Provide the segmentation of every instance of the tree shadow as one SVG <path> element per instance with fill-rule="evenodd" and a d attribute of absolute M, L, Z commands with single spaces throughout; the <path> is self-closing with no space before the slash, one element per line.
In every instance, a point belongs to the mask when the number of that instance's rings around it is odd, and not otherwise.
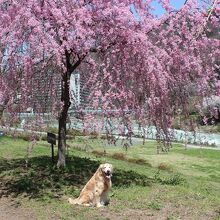
<path fill-rule="evenodd" d="M 46 197 L 54 197 L 59 198 L 65 195 L 78 195 L 79 191 L 86 183 L 97 169 L 100 163 L 99 161 L 94 161 L 87 158 L 74 157 L 68 158 L 66 169 L 57 169 L 55 165 L 52 165 L 50 157 L 46 156 L 41 156 L 39 157 L 34 157 L 29 159 L 29 165 L 27 168 L 24 158 L 7 160 L 0 158 L 0 198 L 3 196 L 12 196 L 16 197 L 20 195 L 26 196 L 30 198 L 37 198 L 42 199 Z M 152 181 L 147 176 L 141 175 L 133 171 L 126 171 L 119 169 L 115 169 L 112 179 L 113 185 L 115 187 L 127 187 L 131 185 L 139 185 L 143 186 L 150 185 Z"/>

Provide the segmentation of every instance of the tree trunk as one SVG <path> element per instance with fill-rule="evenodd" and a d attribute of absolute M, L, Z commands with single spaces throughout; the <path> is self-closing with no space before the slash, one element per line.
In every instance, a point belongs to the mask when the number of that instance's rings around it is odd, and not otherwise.
<path fill-rule="evenodd" d="M 0 121 L 2 117 L 3 116 L 4 106 L 2 105 L 0 105 Z"/>
<path fill-rule="evenodd" d="M 63 103 L 62 110 L 59 117 L 59 122 L 58 141 L 58 158 L 57 167 L 65 167 L 66 163 L 65 153 L 66 151 L 66 124 L 67 122 L 68 110 L 71 104 L 70 99 L 69 91 L 70 75 L 68 71 L 62 76 L 61 89 L 61 100 Z"/>
<path fill-rule="evenodd" d="M 0 121 L 3 116 L 4 111 L 9 101 L 9 99 L 7 95 L 6 97 L 2 104 L 0 104 Z"/>
<path fill-rule="evenodd" d="M 66 151 L 66 127 L 68 112 L 68 110 L 71 104 L 70 99 L 70 76 L 79 65 L 86 56 L 86 54 L 81 57 L 72 65 L 70 61 L 70 54 L 66 49 L 65 53 L 66 63 L 66 68 L 67 68 L 66 72 L 62 75 L 61 88 L 61 100 L 63 104 L 62 110 L 59 117 L 59 122 L 58 141 L 58 158 L 57 167 L 65 167 L 66 163 L 65 153 Z"/>

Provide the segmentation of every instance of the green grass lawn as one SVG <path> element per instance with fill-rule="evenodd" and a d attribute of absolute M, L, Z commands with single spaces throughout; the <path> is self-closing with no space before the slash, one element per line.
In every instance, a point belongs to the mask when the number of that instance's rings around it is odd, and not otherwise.
<path fill-rule="evenodd" d="M 156 219 L 213 219 L 215 220 L 220 219 L 220 151 L 200 149 L 189 149 L 185 150 L 181 145 L 176 144 L 171 148 L 169 153 L 162 153 L 158 155 L 156 152 L 156 143 L 152 141 L 147 141 L 143 146 L 141 142 L 129 147 L 126 151 L 119 143 L 117 147 L 113 145 L 107 145 L 104 140 L 78 137 L 74 140 L 67 141 L 69 146 L 68 150 L 67 167 L 64 169 L 58 169 L 52 164 L 50 156 L 51 152 L 50 145 L 43 141 L 38 142 L 33 148 L 29 147 L 30 143 L 21 139 L 16 139 L 8 137 L 1 137 L 0 142 L 0 201 L 12 201 L 17 204 L 17 209 L 22 210 L 22 213 L 31 212 L 35 219 Z M 72 206 L 66 202 L 68 197 L 77 197 L 84 184 L 87 182 L 99 165 L 99 163 L 108 162 L 113 164 L 115 172 L 112 178 L 113 186 L 110 195 L 110 202 L 109 206 L 100 209 L 94 208 L 87 208 L 79 206 Z"/>

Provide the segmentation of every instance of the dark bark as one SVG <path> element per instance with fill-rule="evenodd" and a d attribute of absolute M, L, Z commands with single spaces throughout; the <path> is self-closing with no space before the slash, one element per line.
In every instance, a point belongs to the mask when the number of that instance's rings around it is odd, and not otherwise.
<path fill-rule="evenodd" d="M 59 121 L 58 141 L 58 158 L 57 167 L 65 167 L 66 163 L 65 153 L 66 151 L 66 126 L 68 114 L 68 110 L 71 104 L 70 99 L 70 77 L 74 70 L 79 66 L 86 55 L 84 55 L 81 57 L 73 64 L 70 63 L 70 54 L 66 51 L 65 57 L 66 59 L 66 67 L 67 71 L 62 75 L 61 88 L 61 100 L 63 104 L 61 114 L 60 112 Z"/>
<path fill-rule="evenodd" d="M 7 96 L 4 101 L 0 106 L 0 121 L 3 115 L 3 113 L 9 101 L 9 97 Z"/>
<path fill-rule="evenodd" d="M 66 125 L 68 113 L 68 110 L 70 106 L 71 102 L 70 103 L 69 89 L 69 85 L 70 75 L 68 71 L 62 76 L 61 89 L 61 100 L 63 103 L 62 111 L 61 112 L 59 118 L 59 122 L 58 141 L 58 159 L 57 166 L 60 167 L 64 167 L 66 164 L 65 156 L 66 146 Z"/>
<path fill-rule="evenodd" d="M 2 105 L 0 105 L 0 121 L 2 117 L 3 116 L 4 106 Z"/>

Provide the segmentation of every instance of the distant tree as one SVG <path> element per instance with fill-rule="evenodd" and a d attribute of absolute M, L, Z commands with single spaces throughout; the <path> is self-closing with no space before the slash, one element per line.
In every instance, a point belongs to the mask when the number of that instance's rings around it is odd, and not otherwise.
<path fill-rule="evenodd" d="M 177 110 L 181 109 L 183 114 L 187 114 L 191 87 L 194 86 L 197 96 L 204 97 L 214 93 L 219 94 L 219 85 L 213 70 L 213 66 L 220 53 L 219 46 L 219 40 L 207 38 L 203 30 L 208 13 L 199 8 L 195 0 L 186 1 L 186 3 L 179 11 L 175 11 L 166 0 L 159 1 L 166 11 L 165 15 L 158 19 L 154 14 L 151 5 L 152 0 L 143 1 L 135 0 L 67 0 L 63 1 L 51 0 L 0 0 L 0 43 L 4 50 L 0 55 L 0 63 L 6 66 L 6 71 L 1 76 L 1 88 L 6 87 L 11 100 L 19 96 L 19 104 L 23 109 L 30 106 L 38 87 L 33 84 L 42 81 L 40 74 L 45 71 L 45 67 L 52 66 L 56 69 L 50 82 L 49 93 L 55 94 L 58 79 L 61 86 L 61 99 L 58 103 L 52 100 L 54 105 L 59 106 L 58 162 L 57 166 L 65 166 L 66 128 L 67 116 L 70 105 L 70 77 L 76 69 L 80 70 L 90 88 L 90 100 L 94 108 L 102 109 L 105 115 L 114 114 L 108 109 L 115 109 L 114 116 L 122 119 L 127 125 L 136 119 L 141 124 L 155 125 L 158 132 L 162 134 L 164 140 L 169 141 L 169 129 L 172 124 L 172 120 Z M 219 22 L 210 15 L 210 20 L 215 28 L 219 28 Z M 216 5 L 213 10 L 219 16 L 219 9 Z"/>

